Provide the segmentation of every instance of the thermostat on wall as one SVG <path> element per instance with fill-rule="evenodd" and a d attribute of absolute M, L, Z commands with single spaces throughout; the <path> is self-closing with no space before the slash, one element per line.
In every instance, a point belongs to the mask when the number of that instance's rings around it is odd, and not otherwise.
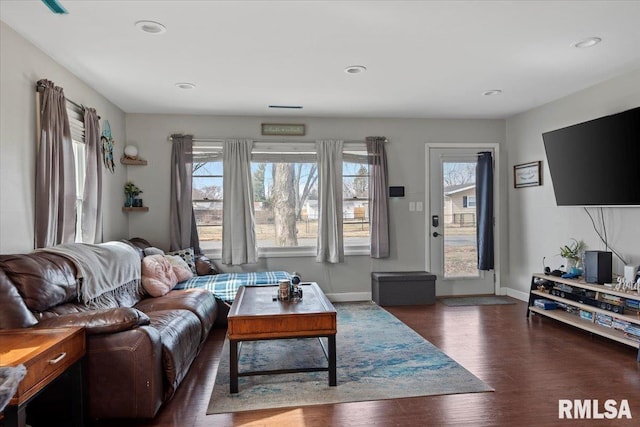
<path fill-rule="evenodd" d="M 389 189 L 389 197 L 404 197 L 405 195 L 405 187 L 403 186 L 390 186 Z"/>

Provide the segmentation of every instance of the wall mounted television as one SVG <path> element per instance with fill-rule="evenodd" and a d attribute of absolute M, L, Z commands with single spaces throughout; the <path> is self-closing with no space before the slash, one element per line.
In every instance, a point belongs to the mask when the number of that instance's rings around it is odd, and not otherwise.
<path fill-rule="evenodd" d="M 627 206 L 640 207 L 640 107 L 632 109 L 542 134 L 553 187 L 558 206 Z"/>

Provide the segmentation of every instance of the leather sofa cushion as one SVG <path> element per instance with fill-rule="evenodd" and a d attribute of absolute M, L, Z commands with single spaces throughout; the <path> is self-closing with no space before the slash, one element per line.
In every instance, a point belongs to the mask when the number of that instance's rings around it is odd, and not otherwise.
<path fill-rule="evenodd" d="M 163 296 L 156 298 L 145 298 L 134 307 L 148 314 L 155 311 L 164 310 L 174 310 L 176 309 L 192 311 L 199 319 L 202 326 L 202 342 L 207 337 L 216 319 L 218 306 L 214 297 L 209 291 L 202 289 L 188 289 L 184 290 L 174 290 Z"/>
<path fill-rule="evenodd" d="M 197 317 L 191 312 L 187 310 L 161 310 L 147 313 L 151 321 L 150 326 L 159 332 L 162 349 L 162 360 L 166 383 L 164 399 L 166 400 L 173 396 L 178 386 L 186 375 L 191 364 L 198 354 L 201 335 L 201 326 Z"/>
<path fill-rule="evenodd" d="M 0 329 L 9 329 L 30 327 L 36 324 L 37 320 L 33 314 L 29 311 L 27 307 L 15 286 L 9 280 L 4 271 L 0 269 Z"/>
<path fill-rule="evenodd" d="M 29 309 L 33 311 L 44 311 L 51 307 L 71 301 L 77 298 L 76 278 L 76 269 L 73 263 L 67 259 L 57 254 L 42 252 L 35 252 L 29 254 L 7 255 L 0 255 L 0 266 L 17 289 Z"/>
<path fill-rule="evenodd" d="M 87 335 L 92 335 L 114 333 L 149 324 L 150 320 L 146 314 L 133 308 L 126 308 L 116 308 L 100 310 L 95 310 L 64 315 L 55 317 L 51 317 L 41 321 L 37 327 L 48 328 L 67 327 L 80 326 L 85 327 Z"/>

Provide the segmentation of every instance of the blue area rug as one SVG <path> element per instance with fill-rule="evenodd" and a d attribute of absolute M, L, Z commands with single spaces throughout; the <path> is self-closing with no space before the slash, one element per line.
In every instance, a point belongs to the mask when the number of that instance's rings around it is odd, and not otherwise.
<path fill-rule="evenodd" d="M 337 387 L 328 387 L 328 372 L 317 372 L 239 377 L 239 394 L 229 394 L 229 342 L 225 342 L 207 414 L 224 413 L 271 408 L 294 407 L 322 404 L 389 399 L 421 396 L 494 391 L 487 385 L 385 310 L 372 303 L 336 303 L 338 332 L 337 337 Z M 274 369 L 284 369 L 294 367 L 328 366 L 318 339 L 296 339 L 247 342 L 242 343 L 239 371 Z"/>

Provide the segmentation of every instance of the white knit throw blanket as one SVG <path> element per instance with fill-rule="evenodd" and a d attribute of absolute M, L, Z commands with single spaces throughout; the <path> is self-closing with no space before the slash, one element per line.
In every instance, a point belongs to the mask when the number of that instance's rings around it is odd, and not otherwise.
<path fill-rule="evenodd" d="M 136 294 L 140 292 L 141 265 L 139 254 L 129 245 L 122 242 L 109 242 L 100 244 L 87 244 L 79 243 L 63 244 L 48 248 L 38 249 L 42 251 L 56 253 L 69 259 L 77 266 L 77 278 L 82 278 L 78 282 L 78 298 L 84 303 L 90 306 L 100 308 L 108 308 L 116 305 L 116 297 L 119 293 Z"/>
<path fill-rule="evenodd" d="M 26 374 L 27 371 L 24 365 L 21 364 L 15 367 L 0 367 L 0 412 L 4 410 L 15 393 L 17 391 L 19 384 Z"/>

